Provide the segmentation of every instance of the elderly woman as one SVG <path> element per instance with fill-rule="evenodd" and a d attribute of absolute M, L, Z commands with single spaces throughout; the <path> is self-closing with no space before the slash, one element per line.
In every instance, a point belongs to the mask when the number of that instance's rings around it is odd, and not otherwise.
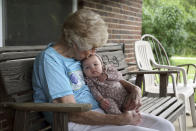
<path fill-rule="evenodd" d="M 72 131 L 117 131 L 151 131 L 156 130 L 173 131 L 174 129 L 171 123 L 166 120 L 153 116 L 141 114 L 138 112 L 126 112 L 119 115 L 105 114 L 96 101 L 90 92 L 89 88 L 85 83 L 83 78 L 83 74 L 81 70 L 80 64 L 80 60 L 81 60 L 95 53 L 95 48 L 99 47 L 106 43 L 108 38 L 107 26 L 101 17 L 97 14 L 89 10 L 81 9 L 76 12 L 68 17 L 63 26 L 62 35 L 58 41 L 49 44 L 48 47 L 37 56 L 34 65 L 33 78 L 34 98 L 35 102 L 68 103 L 88 103 L 92 104 L 92 110 L 87 112 L 75 113 L 69 113 L 69 130 Z M 141 104 L 140 103 L 139 90 L 135 88 L 132 89 L 132 94 L 136 96 L 134 101 L 129 103 L 134 105 L 137 110 Z M 44 114 L 46 118 L 49 122 L 53 122 L 52 121 L 51 113 L 45 112 Z"/>

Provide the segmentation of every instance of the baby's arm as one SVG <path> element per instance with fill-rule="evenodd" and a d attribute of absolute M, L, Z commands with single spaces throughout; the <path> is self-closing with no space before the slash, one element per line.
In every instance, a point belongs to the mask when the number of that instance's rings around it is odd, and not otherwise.
<path fill-rule="evenodd" d="M 127 81 L 123 79 L 121 72 L 116 69 L 116 68 L 111 65 L 107 65 L 106 68 L 105 72 L 107 76 L 107 80 L 115 80 L 120 82 L 127 91 L 128 92 L 130 93 L 136 90 L 138 90 L 136 91 L 140 94 L 138 95 L 141 95 L 141 91 L 139 87 L 136 85 L 132 84 L 132 83 Z"/>
<path fill-rule="evenodd" d="M 107 109 L 110 108 L 110 105 L 108 100 L 104 98 L 100 92 L 97 88 L 95 84 L 93 83 L 94 82 L 89 79 L 85 79 L 86 82 L 91 91 L 91 92 L 95 98 L 100 104 L 100 105 L 103 109 Z"/>
<path fill-rule="evenodd" d="M 92 80 L 88 79 L 85 79 L 86 82 L 91 92 L 97 101 L 100 102 L 103 98 L 102 94 L 98 91 L 100 90 L 97 90 L 97 88 L 95 84 L 94 84 Z"/>

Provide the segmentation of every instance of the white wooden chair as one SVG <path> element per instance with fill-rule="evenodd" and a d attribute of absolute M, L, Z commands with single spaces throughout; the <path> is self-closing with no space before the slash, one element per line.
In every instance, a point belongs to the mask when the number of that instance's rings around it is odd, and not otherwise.
<path fill-rule="evenodd" d="M 170 66 L 171 64 L 168 57 L 167 53 L 160 41 L 154 36 L 150 34 L 145 34 L 141 37 L 141 41 L 142 40 L 148 41 L 153 49 L 153 54 L 157 63 L 162 65 L 166 65 Z M 177 67 L 181 67 L 185 68 L 187 77 L 184 75 L 185 73 L 183 70 L 181 73 L 177 74 L 176 78 L 176 82 L 178 86 L 183 86 L 184 83 L 194 88 L 194 92 L 196 93 L 196 64 L 190 63 L 185 63 L 187 64 L 176 65 Z M 186 110 L 187 113 L 190 113 L 190 109 L 189 106 L 185 106 L 187 107 Z M 192 74 L 189 73 L 191 68 L 194 70 L 194 74 L 190 73 Z M 196 104 L 195 102 L 195 106 L 196 108 Z"/>
<path fill-rule="evenodd" d="M 187 84 L 186 71 L 183 69 L 185 68 L 172 66 L 158 64 L 155 60 L 151 46 L 151 45 L 148 41 L 140 40 L 135 42 L 135 55 L 138 68 L 142 71 L 150 71 L 154 69 L 154 68 L 158 69 L 162 69 L 175 70 L 182 71 L 184 80 L 182 85 L 178 84 L 177 86 L 174 75 L 171 75 L 172 81 L 173 86 L 168 85 L 167 89 L 167 94 L 170 95 L 174 95 L 185 102 L 185 106 L 186 108 L 189 104 L 190 101 L 190 105 L 192 117 L 193 126 L 195 127 L 196 125 L 196 118 L 194 102 L 194 93 L 193 86 Z M 144 89 L 143 89 L 145 94 L 154 95 L 158 94 L 159 92 L 159 86 L 156 80 L 156 76 L 148 74 L 144 76 Z"/>
<path fill-rule="evenodd" d="M 153 47 L 153 52 L 155 59 L 156 63 L 163 65 L 167 65 L 169 66 L 171 65 L 166 51 L 161 43 L 155 36 L 149 34 L 145 34 L 141 37 L 141 41 L 142 40 L 148 41 L 151 45 L 152 49 Z M 177 65 L 177 67 L 184 67 L 186 70 L 187 80 L 183 80 L 181 79 L 186 79 L 184 73 L 183 75 L 184 71 L 183 72 L 183 73 L 177 75 L 177 85 L 183 86 L 183 81 L 185 81 L 185 84 L 189 84 L 188 85 L 193 87 L 195 91 L 196 89 L 196 64 L 193 64 L 187 63 L 185 64 Z M 191 77 L 190 75 L 190 70 L 188 69 L 192 68 L 194 69 L 194 73 Z M 188 80 L 188 76 L 190 76 L 189 79 Z"/>

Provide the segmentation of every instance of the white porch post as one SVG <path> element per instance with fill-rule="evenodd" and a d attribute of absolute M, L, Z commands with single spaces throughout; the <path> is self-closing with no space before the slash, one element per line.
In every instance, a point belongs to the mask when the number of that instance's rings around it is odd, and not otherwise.
<path fill-rule="evenodd" d="M 3 13 L 2 9 L 3 11 L 2 0 L 0 0 L 0 47 L 4 46 L 3 45 L 3 16 L 2 11 Z"/>
<path fill-rule="evenodd" d="M 77 12 L 78 6 L 78 0 L 73 0 L 72 3 L 72 12 L 73 14 L 76 10 Z"/>

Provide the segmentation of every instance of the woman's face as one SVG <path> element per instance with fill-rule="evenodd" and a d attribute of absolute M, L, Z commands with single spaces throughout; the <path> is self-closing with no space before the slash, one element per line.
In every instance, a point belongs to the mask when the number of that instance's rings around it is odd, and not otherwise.
<path fill-rule="evenodd" d="M 74 48 L 74 54 L 75 52 L 74 56 L 75 54 L 75 59 L 78 60 L 82 60 L 89 57 L 90 55 L 94 55 L 95 53 L 95 49 L 94 48 L 89 50 L 84 51 L 80 51 L 78 47 L 76 45 Z"/>

